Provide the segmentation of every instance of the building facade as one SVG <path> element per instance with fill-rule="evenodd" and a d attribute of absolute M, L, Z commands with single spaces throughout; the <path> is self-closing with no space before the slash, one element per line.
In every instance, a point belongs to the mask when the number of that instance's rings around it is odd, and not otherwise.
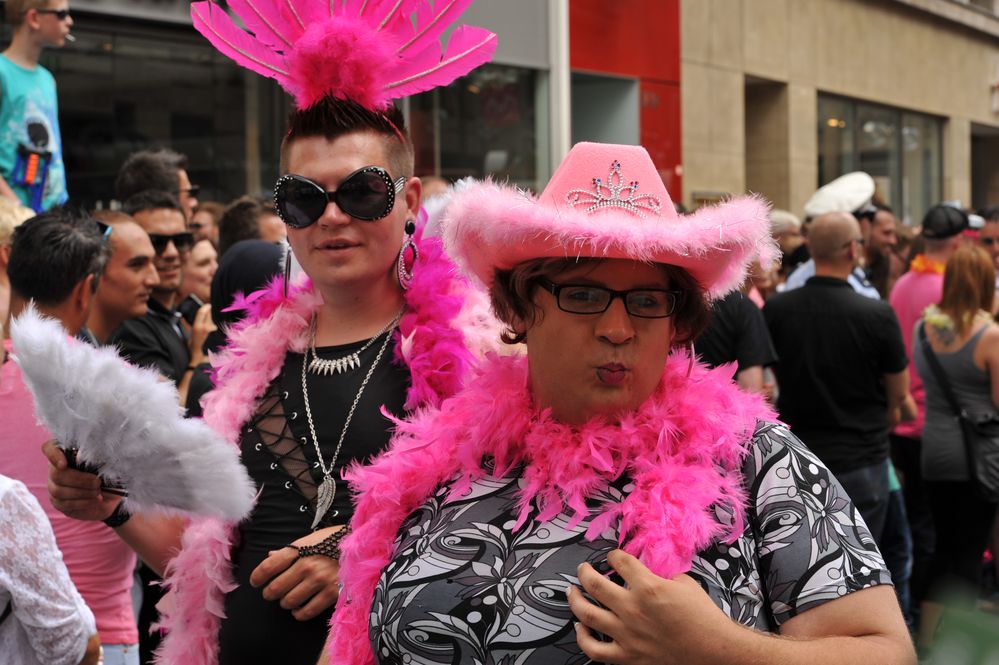
<path fill-rule="evenodd" d="M 491 29 L 500 36 L 495 60 L 452 86 L 402 100 L 417 151 L 418 175 L 493 177 L 540 190 L 573 141 L 594 140 L 646 145 L 674 199 L 690 207 L 749 190 L 761 193 L 779 207 L 797 211 L 818 185 L 850 170 L 867 170 L 877 179 L 879 196 L 913 223 L 936 201 L 950 198 L 975 207 L 999 201 L 999 0 L 618 0 L 477 0 L 461 21 Z M 240 69 L 218 53 L 190 27 L 188 0 L 72 0 L 77 42 L 43 57 L 58 79 L 68 178 L 73 199 L 87 205 L 105 205 L 112 199 L 114 174 L 128 152 L 162 144 L 189 155 L 193 181 L 202 186 L 202 198 L 225 201 L 244 193 L 267 194 L 278 173 L 278 151 L 290 99 L 271 81 Z"/>
<path fill-rule="evenodd" d="M 919 223 L 927 207 L 944 199 L 978 207 L 999 202 L 999 18 L 993 0 L 683 0 L 681 7 L 684 199 L 690 201 L 709 199 L 726 192 L 759 191 L 779 206 L 798 213 L 816 186 L 851 170 L 865 170 L 875 177 L 879 197 L 910 223 Z"/>

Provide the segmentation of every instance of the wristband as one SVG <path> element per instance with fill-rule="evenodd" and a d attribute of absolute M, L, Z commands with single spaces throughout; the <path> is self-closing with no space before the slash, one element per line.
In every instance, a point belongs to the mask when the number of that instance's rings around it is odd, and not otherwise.
<path fill-rule="evenodd" d="M 124 507 L 124 503 L 122 500 L 115 508 L 112 514 L 107 519 L 103 520 L 104 524 L 112 528 L 117 528 L 123 525 L 130 519 L 131 515 Z"/>
<path fill-rule="evenodd" d="M 340 545 L 349 533 L 349 528 L 345 527 L 344 528 L 329 536 L 315 545 L 307 546 L 299 546 L 289 545 L 289 547 L 296 549 L 300 558 L 309 556 L 322 555 L 332 559 L 339 559 L 341 555 Z"/>

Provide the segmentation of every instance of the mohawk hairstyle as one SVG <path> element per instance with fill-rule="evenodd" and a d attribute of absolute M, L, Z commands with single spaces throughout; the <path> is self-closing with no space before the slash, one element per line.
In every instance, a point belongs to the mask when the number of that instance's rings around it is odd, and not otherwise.
<path fill-rule="evenodd" d="M 413 147 L 407 132 L 403 114 L 396 106 L 391 105 L 383 111 L 372 111 L 351 100 L 342 100 L 328 96 L 306 109 L 292 111 L 288 120 L 288 131 L 281 145 L 281 173 L 287 173 L 287 151 L 292 142 L 299 139 L 317 137 L 332 141 L 342 136 L 358 132 L 372 132 L 383 136 L 392 178 L 411 177 L 414 169 Z"/>

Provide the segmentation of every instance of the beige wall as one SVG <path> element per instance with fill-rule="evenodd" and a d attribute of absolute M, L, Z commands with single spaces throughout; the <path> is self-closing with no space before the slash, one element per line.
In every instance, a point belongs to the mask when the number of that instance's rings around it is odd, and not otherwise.
<path fill-rule="evenodd" d="M 999 114 L 993 113 L 991 87 L 999 78 L 999 38 L 964 27 L 893 0 L 681 0 L 684 202 L 691 203 L 693 192 L 756 190 L 773 199 L 775 204 L 797 212 L 816 186 L 816 94 L 828 92 L 945 117 L 944 197 L 971 200 L 970 123 L 999 127 Z M 746 86 L 746 77 L 784 84 L 777 86 Z M 745 137 L 747 126 L 765 131 L 765 137 Z M 756 167 L 773 163 L 775 172 L 760 174 Z M 754 102 L 747 117 L 745 109 L 747 97 Z"/>

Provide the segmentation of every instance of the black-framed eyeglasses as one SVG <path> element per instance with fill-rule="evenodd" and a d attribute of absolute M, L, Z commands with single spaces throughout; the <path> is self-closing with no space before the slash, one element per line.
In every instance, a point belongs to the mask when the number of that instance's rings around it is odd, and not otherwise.
<path fill-rule="evenodd" d="M 168 245 L 172 242 L 179 253 L 184 253 L 189 251 L 193 248 L 194 242 L 194 233 L 186 232 L 174 234 L 148 234 L 155 253 L 158 255 L 163 253 L 167 249 Z"/>
<path fill-rule="evenodd" d="M 292 174 L 281 177 L 275 185 L 274 200 L 278 216 L 291 228 L 304 228 L 316 223 L 324 213 L 329 202 L 333 202 L 346 214 L 358 220 L 375 221 L 388 215 L 394 207 L 396 198 L 405 185 L 406 177 L 400 177 L 393 181 L 388 172 L 378 166 L 367 166 L 353 172 L 344 179 L 335 191 L 326 191 L 323 187 L 303 176 Z"/>
<path fill-rule="evenodd" d="M 553 294 L 560 309 L 566 312 L 576 314 L 600 314 L 607 310 L 614 299 L 620 298 L 624 304 L 627 313 L 638 318 L 667 318 L 673 314 L 683 295 L 681 291 L 647 288 L 618 291 L 598 286 L 569 284 L 557 284 L 545 279 L 539 279 L 538 284 Z"/>
<path fill-rule="evenodd" d="M 201 189 L 200 185 L 192 184 L 187 188 L 179 189 L 178 192 L 179 194 L 183 193 L 193 197 L 197 197 Z"/>
<path fill-rule="evenodd" d="M 72 15 L 69 9 L 53 9 L 39 8 L 34 11 L 40 14 L 49 14 L 54 16 L 60 21 L 64 21 Z"/>

